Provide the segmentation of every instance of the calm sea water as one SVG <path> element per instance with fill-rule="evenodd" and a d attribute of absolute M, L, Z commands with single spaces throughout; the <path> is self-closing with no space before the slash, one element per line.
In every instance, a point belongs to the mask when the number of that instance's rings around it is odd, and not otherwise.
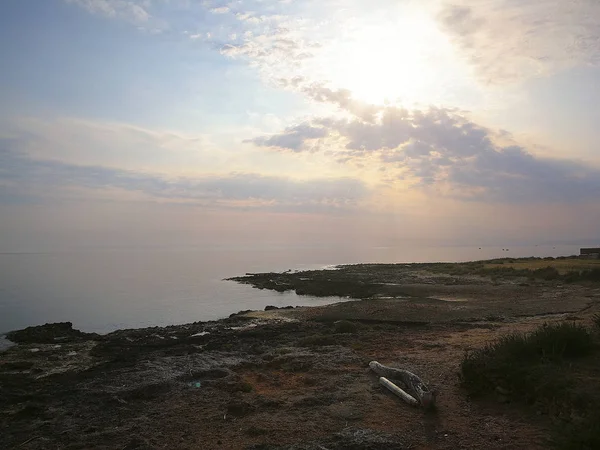
<path fill-rule="evenodd" d="M 578 253 L 579 246 L 513 247 L 508 253 L 498 248 L 445 247 L 426 249 L 386 248 L 325 248 L 213 249 L 187 248 L 152 249 L 111 249 L 88 251 L 0 254 L 0 332 L 48 322 L 71 321 L 77 329 L 105 333 L 116 329 L 175 324 L 218 319 L 243 309 L 262 309 L 267 305 L 321 305 L 340 299 L 300 297 L 292 293 L 279 293 L 259 290 L 222 279 L 251 272 L 318 268 L 330 265 L 365 262 L 406 262 L 461 261 L 507 256 L 558 256 Z"/>

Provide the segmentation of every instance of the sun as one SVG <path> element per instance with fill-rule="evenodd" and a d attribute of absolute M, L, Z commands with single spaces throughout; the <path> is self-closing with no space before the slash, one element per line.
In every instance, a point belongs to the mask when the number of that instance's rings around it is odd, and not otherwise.
<path fill-rule="evenodd" d="M 323 59 L 324 75 L 335 87 L 349 89 L 356 99 L 375 104 L 382 104 L 388 101 L 400 101 L 404 103 L 438 103 L 452 85 L 460 84 L 460 79 L 464 76 L 451 44 L 448 39 L 438 28 L 434 20 L 424 14 L 411 14 L 377 23 L 365 24 L 355 27 L 346 35 L 338 39 L 328 49 Z"/>

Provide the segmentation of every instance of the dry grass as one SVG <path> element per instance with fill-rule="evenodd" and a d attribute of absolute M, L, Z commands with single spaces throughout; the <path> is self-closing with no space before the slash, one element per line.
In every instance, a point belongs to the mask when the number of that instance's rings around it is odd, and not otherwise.
<path fill-rule="evenodd" d="M 574 271 L 588 270 L 600 268 L 600 259 L 587 259 L 569 258 L 567 259 L 559 259 L 547 260 L 543 259 L 535 260 L 529 260 L 510 262 L 506 262 L 502 264 L 485 264 L 484 269 L 507 268 L 513 268 L 517 270 L 535 270 L 550 267 L 557 269 L 560 274 L 563 275 L 569 272 Z"/>

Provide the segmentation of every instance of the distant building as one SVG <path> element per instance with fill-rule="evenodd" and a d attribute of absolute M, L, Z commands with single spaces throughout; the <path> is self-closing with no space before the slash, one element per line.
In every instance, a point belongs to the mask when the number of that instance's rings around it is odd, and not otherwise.
<path fill-rule="evenodd" d="M 581 257 L 590 258 L 596 258 L 600 259 L 600 247 L 596 248 L 581 248 L 580 251 L 580 255 Z"/>

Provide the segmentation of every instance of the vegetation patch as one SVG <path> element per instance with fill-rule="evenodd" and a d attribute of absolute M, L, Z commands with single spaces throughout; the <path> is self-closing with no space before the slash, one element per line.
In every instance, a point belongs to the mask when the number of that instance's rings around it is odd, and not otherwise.
<path fill-rule="evenodd" d="M 462 385 L 472 397 L 496 395 L 503 401 L 531 405 L 538 411 L 548 415 L 556 425 L 560 424 L 561 435 L 555 438 L 556 447 L 563 449 L 587 449 L 600 448 L 600 414 L 597 407 L 600 402 L 600 358 L 598 353 L 597 336 L 585 327 L 574 323 L 562 323 L 543 326 L 529 334 L 513 334 L 505 336 L 493 343 L 465 355 L 461 365 L 461 375 Z"/>
<path fill-rule="evenodd" d="M 431 272 L 456 276 L 476 275 L 490 277 L 495 279 L 516 278 L 526 278 L 531 280 L 558 281 L 570 283 L 577 282 L 600 282 L 600 259 L 583 259 L 576 257 L 562 257 L 554 258 L 550 257 L 542 258 L 532 257 L 530 258 L 507 258 L 461 263 L 434 263 L 416 264 L 410 265 L 416 268 L 420 268 Z"/>
<path fill-rule="evenodd" d="M 556 280 L 566 282 L 600 282 L 600 260 L 584 259 L 573 257 L 566 258 L 561 256 L 560 258 L 525 258 L 484 261 L 478 271 L 480 274 L 487 273 L 491 275 L 504 276 L 517 276 L 550 281 Z"/>

